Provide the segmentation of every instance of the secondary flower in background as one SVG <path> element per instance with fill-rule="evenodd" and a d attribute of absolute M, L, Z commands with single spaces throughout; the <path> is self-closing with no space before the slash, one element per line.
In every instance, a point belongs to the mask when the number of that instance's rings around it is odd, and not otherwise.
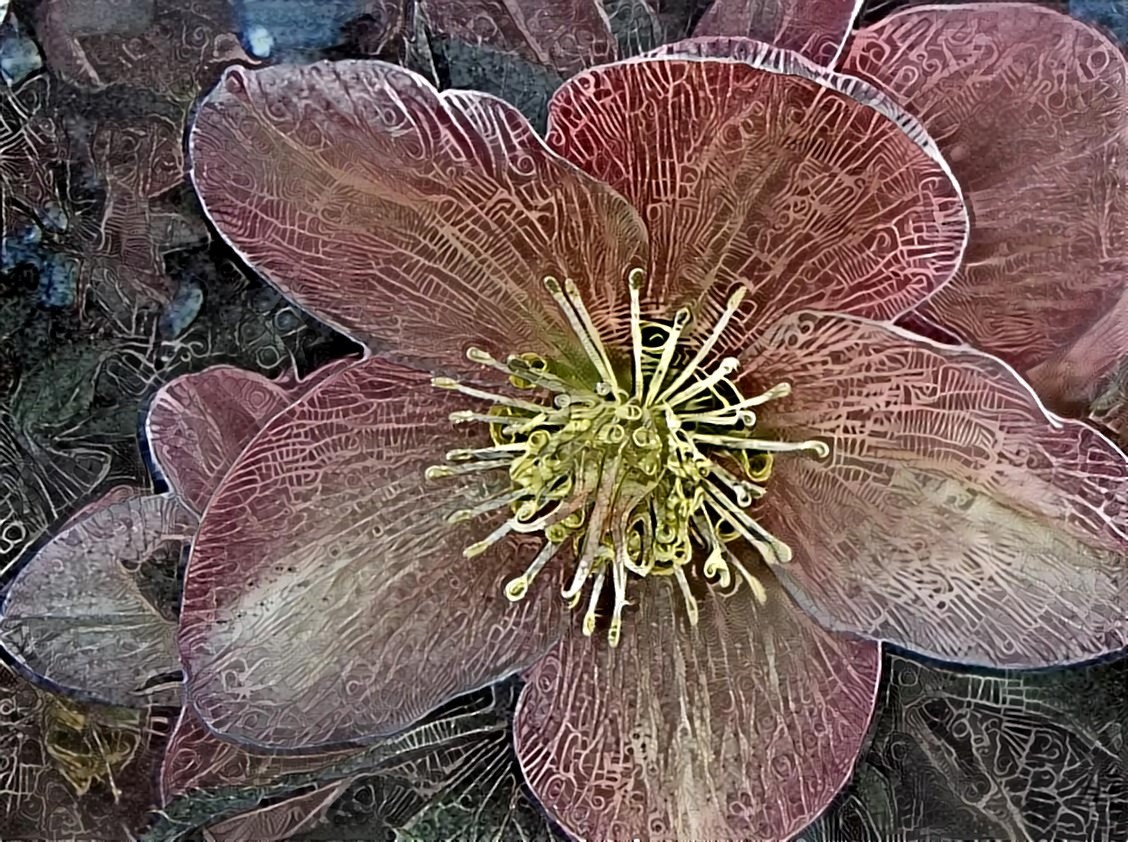
<path fill-rule="evenodd" d="M 662 56 L 595 68 L 567 83 L 553 101 L 547 146 L 511 106 L 479 94 L 435 91 L 413 74 L 378 62 L 231 70 L 201 108 L 191 139 L 194 180 L 208 214 L 232 245 L 293 300 L 366 344 L 376 354 L 331 376 L 264 426 L 219 486 L 201 524 L 187 575 L 179 636 L 191 701 L 210 727 L 234 740 L 296 750 L 393 733 L 453 696 L 523 669 L 527 680 L 515 727 L 518 751 L 533 791 L 562 825 L 579 836 L 788 837 L 820 813 L 849 773 L 871 713 L 881 639 L 956 662 L 1023 667 L 1082 660 L 1124 646 L 1125 457 L 1086 425 L 1047 416 L 1027 385 L 994 357 L 917 338 L 887 323 L 939 291 L 958 268 L 968 231 L 961 194 L 932 138 L 878 88 L 743 39 L 686 43 Z"/>
<path fill-rule="evenodd" d="M 956 276 L 919 311 L 978 347 L 1002 357 L 1025 375 L 1055 411 L 1083 416 L 1128 353 L 1128 100 L 1128 71 L 1121 50 L 1092 28 L 1053 11 L 1026 4 L 994 3 L 914 10 L 895 15 L 853 36 L 840 64 L 843 72 L 870 80 L 921 121 L 939 147 L 962 188 L 971 212 L 972 226 L 967 253 Z"/>

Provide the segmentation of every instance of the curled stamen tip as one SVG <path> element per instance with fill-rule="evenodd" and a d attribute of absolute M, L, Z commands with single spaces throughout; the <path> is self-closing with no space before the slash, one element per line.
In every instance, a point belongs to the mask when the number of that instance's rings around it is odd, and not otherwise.
<path fill-rule="evenodd" d="M 743 300 L 747 292 L 747 288 L 743 286 L 740 286 L 731 294 L 728 300 L 728 307 L 731 309 L 736 309 Z"/>
<path fill-rule="evenodd" d="M 431 380 L 431 385 L 438 388 L 449 389 L 456 389 L 459 385 L 458 381 L 448 377 L 433 377 Z"/>
<path fill-rule="evenodd" d="M 529 582 L 528 578 L 523 575 L 509 581 L 504 588 L 504 592 L 507 599 L 512 602 L 517 602 L 522 600 L 526 595 L 528 590 Z"/>
<path fill-rule="evenodd" d="M 474 362 L 483 363 L 493 362 L 493 357 L 485 351 L 475 346 L 471 346 L 466 351 L 467 358 Z"/>
<path fill-rule="evenodd" d="M 453 423 L 462 423 L 472 421 L 474 417 L 473 411 L 463 410 L 451 412 L 447 418 Z"/>
<path fill-rule="evenodd" d="M 596 620 L 594 613 L 588 612 L 585 616 L 582 625 L 582 633 L 589 638 L 595 630 Z"/>
<path fill-rule="evenodd" d="M 831 449 L 826 443 L 820 440 L 812 440 L 804 443 L 806 447 L 814 453 L 817 458 L 824 459 L 830 455 Z"/>
<path fill-rule="evenodd" d="M 785 397 L 791 394 L 792 388 L 790 383 L 785 381 L 773 386 L 768 392 L 775 398 Z"/>
<path fill-rule="evenodd" d="M 635 267 L 630 270 L 628 274 L 628 283 L 631 287 L 636 290 L 640 288 L 645 278 L 645 271 L 639 267 Z"/>
<path fill-rule="evenodd" d="M 553 275 L 546 275 L 543 279 L 543 283 L 550 293 L 554 295 L 559 294 L 562 290 L 559 282 Z"/>
<path fill-rule="evenodd" d="M 680 308 L 675 315 L 674 323 L 675 327 L 683 327 L 689 322 L 692 317 L 691 311 L 687 308 Z"/>
<path fill-rule="evenodd" d="M 458 510 L 450 514 L 446 519 L 448 524 L 453 525 L 469 521 L 472 518 L 473 514 L 470 510 L 465 509 L 461 510 Z"/>
<path fill-rule="evenodd" d="M 772 548 L 775 554 L 777 561 L 785 564 L 791 562 L 793 558 L 793 552 L 789 545 L 777 539 L 772 542 Z"/>
<path fill-rule="evenodd" d="M 730 372 L 734 371 L 739 367 L 740 363 L 739 359 L 731 356 L 723 359 L 720 367 L 724 370 Z"/>
<path fill-rule="evenodd" d="M 427 468 L 424 473 L 425 478 L 429 480 L 434 480 L 448 478 L 454 475 L 452 471 L 448 467 L 440 465 L 435 465 Z"/>

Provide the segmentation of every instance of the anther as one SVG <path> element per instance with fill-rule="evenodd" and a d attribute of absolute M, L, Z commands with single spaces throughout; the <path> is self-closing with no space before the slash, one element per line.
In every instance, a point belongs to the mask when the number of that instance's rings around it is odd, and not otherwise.
<path fill-rule="evenodd" d="M 543 546 L 533 561 L 523 574 L 509 581 L 505 586 L 504 591 L 507 598 L 512 602 L 520 601 L 527 593 L 529 587 L 535 578 L 559 549 L 563 545 L 559 542 L 548 541 Z"/>

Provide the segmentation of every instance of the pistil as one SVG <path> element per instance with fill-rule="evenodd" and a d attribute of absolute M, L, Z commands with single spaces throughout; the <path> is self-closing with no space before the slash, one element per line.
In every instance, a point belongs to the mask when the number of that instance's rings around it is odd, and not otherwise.
<path fill-rule="evenodd" d="M 505 597 L 514 602 L 525 598 L 534 579 L 567 548 L 573 562 L 571 579 L 560 595 L 574 607 L 589 588 L 580 631 L 589 636 L 598 628 L 603 602 L 610 601 L 606 635 L 611 646 L 619 645 L 631 579 L 668 575 L 676 584 L 691 625 L 697 625 L 700 609 L 690 571 L 717 588 L 747 587 L 758 604 L 767 601 L 767 590 L 732 549 L 733 542 L 746 542 L 768 566 L 789 563 L 792 549 L 757 522 L 753 508 L 767 493 L 774 455 L 789 453 L 827 457 L 830 447 L 820 440 L 789 442 L 752 434 L 758 420 L 755 408 L 790 394 L 790 384 L 780 383 L 758 395 L 744 397 L 731 378 L 741 365 L 733 356 L 711 363 L 714 348 L 743 303 L 745 288 L 736 289 L 710 331 L 685 364 L 678 361 L 693 314 L 683 307 L 667 325 L 644 322 L 642 311 L 643 270 L 629 272 L 631 388 L 622 387 L 611 356 L 572 279 L 543 279 L 592 366 L 596 382 L 576 383 L 576 372 L 558 370 L 552 361 L 535 354 L 509 355 L 503 363 L 478 347 L 467 350 L 468 359 L 507 376 L 511 386 L 531 393 L 528 399 L 478 388 L 441 376 L 432 384 L 492 404 L 488 412 L 471 409 L 451 413 L 451 422 L 488 424 L 493 446 L 455 449 L 446 454 L 447 463 L 427 469 L 427 478 L 438 479 L 487 471 L 506 471 L 506 486 L 449 515 L 450 523 L 465 523 L 505 509 L 511 516 L 462 552 L 468 558 L 479 556 L 513 533 L 543 533 L 545 541 L 525 572 L 504 585 Z"/>

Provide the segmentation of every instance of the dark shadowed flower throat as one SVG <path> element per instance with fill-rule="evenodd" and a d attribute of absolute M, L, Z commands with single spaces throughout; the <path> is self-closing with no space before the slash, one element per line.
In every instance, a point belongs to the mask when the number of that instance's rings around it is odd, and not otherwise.
<path fill-rule="evenodd" d="M 503 362 L 474 347 L 466 353 L 473 362 L 504 372 L 515 387 L 545 394 L 543 402 L 487 392 L 444 377 L 434 378 L 433 385 L 494 403 L 488 412 L 460 411 L 450 415 L 455 423 L 479 422 L 488 424 L 493 446 L 447 452 L 447 463 L 427 469 L 430 480 L 492 469 L 509 473 L 506 490 L 451 515 L 450 522 L 462 522 L 496 509 L 508 509 L 512 515 L 485 538 L 463 550 L 467 558 L 479 555 L 510 533 L 542 533 L 545 542 L 524 573 L 505 584 L 505 595 L 512 601 L 523 600 L 534 578 L 566 544 L 571 544 L 576 558 L 573 577 L 561 595 L 574 607 L 580 602 L 586 583 L 591 582 L 582 630 L 590 636 L 596 627 L 598 605 L 608 579 L 614 592 L 607 637 L 612 646 L 619 644 L 630 576 L 669 576 L 678 584 L 692 625 L 697 623 L 698 607 L 685 572 L 693 564 L 707 580 L 728 589 L 736 572 L 761 604 L 767 599 L 764 587 L 730 548 L 733 541 L 744 540 L 770 565 L 789 562 L 792 550 L 762 527 L 747 511 L 764 493 L 776 452 L 806 451 L 825 458 L 830 448 L 822 441 L 783 442 L 755 437 L 756 407 L 791 393 L 789 383 L 779 383 L 758 396 L 744 397 L 730 378 L 740 363 L 729 356 L 708 367 L 708 357 L 740 305 L 745 289 L 736 290 L 705 340 L 693 351 L 682 337 L 692 317 L 688 309 L 679 310 L 670 324 L 643 321 L 640 306 L 641 269 L 629 275 L 632 372 L 630 384 L 621 384 L 607 350 L 572 281 L 545 277 L 544 283 L 572 327 L 595 372 L 596 382 L 578 385 L 558 375 L 554 362 L 532 353 L 513 355 Z"/>

